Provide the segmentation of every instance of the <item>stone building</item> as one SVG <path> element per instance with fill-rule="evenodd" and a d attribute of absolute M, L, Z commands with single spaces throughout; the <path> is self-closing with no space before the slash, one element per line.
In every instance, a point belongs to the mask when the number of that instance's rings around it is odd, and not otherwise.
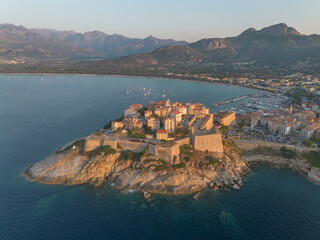
<path fill-rule="evenodd" d="M 157 118 L 151 117 L 150 118 L 149 117 L 147 121 L 147 125 L 149 128 L 150 126 L 152 130 L 156 130 L 160 129 L 160 120 Z"/>
<path fill-rule="evenodd" d="M 167 130 L 157 130 L 157 140 L 161 140 L 164 139 L 164 140 L 168 138 L 168 134 Z"/>
<path fill-rule="evenodd" d="M 169 132 L 173 132 L 175 129 L 175 122 L 173 118 L 172 117 L 168 117 L 165 121 L 164 127 L 165 125 L 165 130 L 167 130 Z"/>

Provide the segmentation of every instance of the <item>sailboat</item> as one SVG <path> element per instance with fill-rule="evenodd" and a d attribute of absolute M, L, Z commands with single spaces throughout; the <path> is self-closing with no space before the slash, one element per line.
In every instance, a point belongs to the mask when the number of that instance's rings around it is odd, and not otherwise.
<path fill-rule="evenodd" d="M 135 90 L 133 84 L 132 87 L 132 92 L 136 91 Z"/>
<path fill-rule="evenodd" d="M 43 85 L 44 82 L 44 78 L 42 76 L 41 81 Z"/>
<path fill-rule="evenodd" d="M 127 88 L 126 94 L 129 94 L 129 84 L 128 86 L 128 90 Z"/>

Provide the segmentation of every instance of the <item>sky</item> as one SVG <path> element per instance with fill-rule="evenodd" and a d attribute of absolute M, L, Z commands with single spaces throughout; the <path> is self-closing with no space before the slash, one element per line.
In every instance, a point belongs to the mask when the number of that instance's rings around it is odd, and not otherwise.
<path fill-rule="evenodd" d="M 11 23 L 17 25 L 22 25 L 28 28 L 47 28 L 59 30 L 73 30 L 82 33 L 88 31 L 98 30 L 110 34 L 120 34 L 130 37 L 144 38 L 151 35 L 161 38 L 169 38 L 191 42 L 204 38 L 236 36 L 250 27 L 258 29 L 278 23 L 284 23 L 295 28 L 303 34 L 320 34 L 320 0 L 156 0 L 52 0 L 0 0 L 0 23 Z"/>

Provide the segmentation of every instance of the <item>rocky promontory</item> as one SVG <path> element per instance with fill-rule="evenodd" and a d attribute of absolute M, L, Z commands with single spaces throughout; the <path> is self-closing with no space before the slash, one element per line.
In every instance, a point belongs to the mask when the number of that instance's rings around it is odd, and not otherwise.
<path fill-rule="evenodd" d="M 307 178 L 308 180 L 313 182 L 317 184 L 320 184 L 320 169 L 316 167 L 313 167 L 306 159 L 296 158 L 286 158 L 278 156 L 260 155 L 248 155 L 246 156 L 242 156 L 242 158 L 247 165 L 255 165 L 264 163 L 269 164 L 272 166 L 285 168 L 298 172 Z"/>
<path fill-rule="evenodd" d="M 28 167 L 25 171 L 25 173 L 29 179 L 47 184 L 64 184 L 71 185 L 89 183 L 96 184 L 100 184 L 106 181 L 113 183 L 116 187 L 125 191 L 131 189 L 152 193 L 173 194 L 189 194 L 197 192 L 209 187 L 216 188 L 228 186 L 238 189 L 242 182 L 242 177 L 250 170 L 247 166 L 236 153 L 230 148 L 224 145 L 224 153 L 214 153 L 198 151 L 188 148 L 190 154 L 186 151 L 180 154 L 180 163 L 176 164 L 170 164 L 150 154 L 146 151 L 139 154 L 119 149 L 99 148 L 90 152 L 85 152 L 81 144 L 78 146 L 72 146 Z"/>

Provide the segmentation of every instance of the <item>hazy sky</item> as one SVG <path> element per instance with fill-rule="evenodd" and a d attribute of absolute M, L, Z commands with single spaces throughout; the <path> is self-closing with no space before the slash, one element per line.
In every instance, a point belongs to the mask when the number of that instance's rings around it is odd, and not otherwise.
<path fill-rule="evenodd" d="M 0 23 L 11 23 L 31 28 L 50 28 L 60 30 L 74 30 L 80 32 L 99 30 L 109 34 L 117 33 L 132 37 L 144 38 L 150 35 L 162 38 L 173 38 L 179 40 L 195 41 L 207 37 L 222 37 L 238 35 L 247 28 L 252 27 L 259 29 L 263 27 L 282 22 L 286 23 L 304 34 L 320 33 L 320 0 L 159 0 L 155 1 L 149 0 L 31 0 L 0 0 Z"/>

